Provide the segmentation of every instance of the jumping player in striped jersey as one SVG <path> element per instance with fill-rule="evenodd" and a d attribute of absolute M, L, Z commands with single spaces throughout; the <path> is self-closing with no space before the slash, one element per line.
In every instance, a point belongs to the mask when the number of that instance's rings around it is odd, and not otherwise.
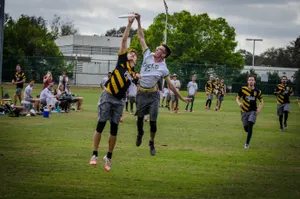
<path fill-rule="evenodd" d="M 111 163 L 112 155 L 116 142 L 116 138 L 118 131 L 118 127 L 124 106 L 124 97 L 128 88 L 132 82 L 132 81 L 135 76 L 134 67 L 137 62 L 137 52 L 134 50 L 127 50 L 127 40 L 131 26 L 135 19 L 134 17 L 128 19 L 128 24 L 123 35 L 121 47 L 118 53 L 118 59 L 116 67 L 112 73 L 110 79 L 105 83 L 105 87 L 100 99 L 98 103 L 98 118 L 97 127 L 93 137 L 94 141 L 94 148 L 92 156 L 90 160 L 90 165 L 96 166 L 98 157 L 98 149 L 101 138 L 101 134 L 106 124 L 106 120 L 110 120 L 110 134 L 108 144 L 108 151 L 104 159 L 104 167 L 105 171 L 109 172 L 111 168 Z"/>
<path fill-rule="evenodd" d="M 245 149 L 249 149 L 249 146 L 253 131 L 253 125 L 255 124 L 257 115 L 260 113 L 263 106 L 263 101 L 262 94 L 261 90 L 255 88 L 255 80 L 256 82 L 255 76 L 250 75 L 248 78 L 248 86 L 243 86 L 239 92 L 237 97 L 236 100 L 237 103 L 241 109 L 241 118 L 244 128 L 245 132 L 248 132 L 247 137 L 245 145 Z M 257 99 L 260 101 L 258 108 L 256 103 Z M 242 103 L 241 104 L 240 99 L 243 99 Z"/>
<path fill-rule="evenodd" d="M 288 114 L 290 111 L 290 105 L 289 96 L 294 94 L 292 87 L 290 87 L 287 83 L 287 78 L 286 76 L 282 76 L 281 82 L 283 83 L 277 85 L 275 93 L 277 96 L 277 115 L 279 116 L 280 130 L 281 131 L 285 130 L 288 128 L 287 125 Z M 283 125 L 283 114 L 284 116 L 284 128 Z"/>

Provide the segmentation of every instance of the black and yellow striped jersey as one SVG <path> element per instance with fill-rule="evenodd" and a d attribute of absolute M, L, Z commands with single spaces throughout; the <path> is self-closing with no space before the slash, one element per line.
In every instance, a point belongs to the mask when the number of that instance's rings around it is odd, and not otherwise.
<path fill-rule="evenodd" d="M 220 89 L 219 90 L 221 95 L 223 96 L 225 93 L 226 85 L 223 83 L 224 84 L 220 83 Z"/>
<path fill-rule="evenodd" d="M 20 71 L 22 72 L 16 72 L 13 79 L 15 82 L 20 82 L 18 81 L 26 80 L 26 78 L 24 72 Z M 19 88 L 23 88 L 24 83 L 23 82 L 21 83 L 16 84 L 16 87 Z"/>
<path fill-rule="evenodd" d="M 210 81 L 207 81 L 207 82 L 205 86 L 207 94 L 208 93 L 212 93 L 214 89 L 214 83 Z"/>
<path fill-rule="evenodd" d="M 239 92 L 238 94 L 239 98 L 242 98 L 243 100 L 241 108 L 241 112 L 257 111 L 257 105 L 256 101 L 257 99 L 261 100 L 262 98 L 262 93 L 260 89 L 255 88 L 252 90 L 247 87 L 248 86 L 243 86 Z"/>
<path fill-rule="evenodd" d="M 289 85 L 284 84 L 280 83 L 282 84 L 278 84 L 276 88 L 277 102 L 279 104 L 290 103 L 289 98 L 290 95 L 293 94 L 294 94 L 292 87 L 287 86 Z M 277 92 L 281 91 L 280 92 L 280 93 Z"/>
<path fill-rule="evenodd" d="M 111 94 L 118 99 L 120 99 L 124 98 L 127 90 L 131 82 L 135 75 L 134 69 L 132 68 L 131 67 L 129 62 L 127 58 L 127 52 L 123 53 L 118 53 L 118 59 L 116 67 L 113 71 L 111 77 L 105 84 L 106 90 Z"/>

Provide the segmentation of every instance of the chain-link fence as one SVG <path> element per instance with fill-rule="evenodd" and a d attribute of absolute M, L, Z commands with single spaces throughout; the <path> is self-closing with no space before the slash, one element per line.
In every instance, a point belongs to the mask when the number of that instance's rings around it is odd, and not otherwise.
<path fill-rule="evenodd" d="M 83 57 L 29 57 L 7 56 L 3 56 L 3 65 L 2 78 L 3 82 L 11 82 L 15 73 L 15 66 L 20 63 L 25 74 L 27 83 L 30 79 L 34 79 L 38 83 L 42 83 L 44 75 L 46 75 L 47 71 L 52 71 L 54 82 L 58 84 L 59 77 L 64 71 L 67 72 L 70 84 L 86 86 L 99 86 L 104 76 L 115 68 L 117 60 L 101 60 L 93 59 L 89 56 Z M 192 75 L 196 75 L 199 91 L 204 91 L 205 85 L 208 80 L 210 75 L 213 75 L 214 77 L 223 78 L 227 86 L 228 92 L 238 92 L 241 87 L 242 86 L 247 84 L 247 78 L 241 74 L 241 70 L 228 68 L 224 65 L 212 64 L 193 64 L 173 62 L 167 62 L 168 68 L 171 74 L 176 73 L 181 83 L 181 90 L 185 90 L 188 83 L 191 79 Z M 257 81 L 257 87 L 265 94 L 273 94 L 277 84 L 281 82 L 278 81 L 270 80 L 266 82 Z M 140 71 L 141 63 L 140 59 L 136 67 L 136 71 Z M 291 85 L 295 91 L 295 87 L 292 83 Z"/>

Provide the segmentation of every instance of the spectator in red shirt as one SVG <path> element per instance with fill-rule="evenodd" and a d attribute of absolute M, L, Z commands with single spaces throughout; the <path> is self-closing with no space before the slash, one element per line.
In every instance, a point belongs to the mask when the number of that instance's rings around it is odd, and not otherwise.
<path fill-rule="evenodd" d="M 49 71 L 48 70 L 47 75 L 44 76 L 43 82 L 44 86 L 43 84 L 43 89 L 47 88 L 49 84 L 51 84 L 53 81 L 52 73 Z"/>

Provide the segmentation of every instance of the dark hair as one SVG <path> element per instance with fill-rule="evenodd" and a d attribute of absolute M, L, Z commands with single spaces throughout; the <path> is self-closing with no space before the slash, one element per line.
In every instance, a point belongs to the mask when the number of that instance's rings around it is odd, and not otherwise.
<path fill-rule="evenodd" d="M 133 49 L 129 49 L 128 52 L 129 53 L 133 52 L 134 53 L 135 53 L 138 58 L 138 54 L 137 50 Z"/>
<path fill-rule="evenodd" d="M 35 83 L 35 80 L 34 79 L 30 79 L 30 81 L 28 82 L 34 81 Z"/>
<path fill-rule="evenodd" d="M 287 80 L 287 76 L 286 77 L 285 75 L 281 77 L 284 78 L 284 76 Z"/>
<path fill-rule="evenodd" d="M 108 74 L 112 74 L 112 72 L 108 72 Z"/>
<path fill-rule="evenodd" d="M 21 65 L 19 64 L 15 65 L 18 66 L 21 68 Z"/>
<path fill-rule="evenodd" d="M 256 76 L 254 75 L 248 75 L 247 81 L 250 77 L 253 77 L 256 82 Z"/>
<path fill-rule="evenodd" d="M 168 46 L 167 44 L 161 44 L 166 50 L 166 54 L 165 58 L 168 58 L 166 57 L 170 56 L 171 52 L 171 50 Z"/>

